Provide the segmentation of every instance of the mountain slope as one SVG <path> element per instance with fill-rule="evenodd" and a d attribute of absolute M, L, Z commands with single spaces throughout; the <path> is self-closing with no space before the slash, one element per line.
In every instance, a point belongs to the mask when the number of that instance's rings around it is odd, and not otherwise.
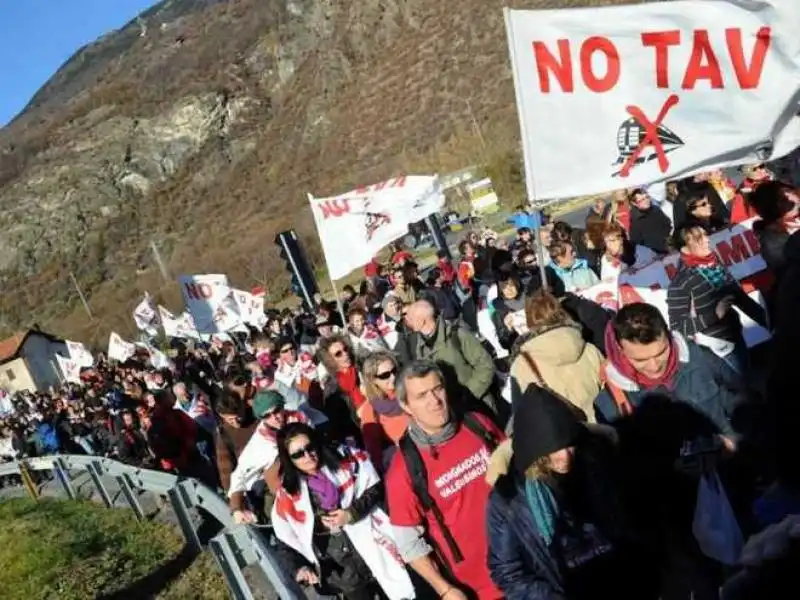
<path fill-rule="evenodd" d="M 286 277 L 272 241 L 277 230 L 294 226 L 308 243 L 312 259 L 321 262 L 304 193 L 327 195 L 405 171 L 431 172 L 502 160 L 518 149 L 518 130 L 502 15 L 505 0 L 366 0 L 354 4 L 325 0 L 165 0 L 123 28 L 78 51 L 35 96 L 25 111 L 0 133 L 0 327 L 11 328 L 33 323 L 81 339 L 105 340 L 110 328 L 131 335 L 130 309 L 145 288 L 175 309 L 180 304 L 176 285 L 161 280 L 151 254 L 154 242 L 173 276 L 185 272 L 226 272 L 239 287 L 265 284 L 278 297 L 286 288 Z M 96 320 L 92 323 L 83 313 L 69 275 L 73 273 L 88 299 Z M 510 2 L 518 7 L 568 6 L 578 2 Z"/>

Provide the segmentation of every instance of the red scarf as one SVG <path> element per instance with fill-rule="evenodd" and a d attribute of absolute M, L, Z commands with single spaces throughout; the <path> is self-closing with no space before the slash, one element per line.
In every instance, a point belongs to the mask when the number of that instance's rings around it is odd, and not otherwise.
<path fill-rule="evenodd" d="M 350 400 L 353 406 L 356 411 L 367 401 L 360 388 L 358 374 L 355 366 L 351 366 L 343 371 L 341 370 L 336 373 L 336 377 L 339 387 Z"/>
<path fill-rule="evenodd" d="M 666 369 L 662 375 L 656 378 L 651 378 L 637 371 L 624 354 L 620 344 L 616 338 L 610 321 L 605 330 L 605 341 L 608 360 L 622 375 L 636 383 L 640 389 L 648 390 L 663 386 L 671 390 L 673 386 L 673 380 L 677 372 L 679 364 L 678 358 L 679 350 L 675 340 L 670 334 L 670 350 Z"/>
<path fill-rule="evenodd" d="M 705 256 L 698 256 L 687 253 L 681 253 L 681 259 L 684 264 L 689 267 L 711 267 L 719 265 L 719 260 L 717 256 L 714 252 L 712 252 Z"/>

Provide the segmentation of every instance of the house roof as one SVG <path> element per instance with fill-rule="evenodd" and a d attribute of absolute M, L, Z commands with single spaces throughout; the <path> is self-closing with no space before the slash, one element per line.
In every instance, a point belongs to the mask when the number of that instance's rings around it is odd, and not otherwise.
<path fill-rule="evenodd" d="M 6 339 L 0 341 L 0 362 L 5 362 L 14 358 L 22 347 L 28 335 L 29 331 L 15 333 L 14 335 Z"/>
<path fill-rule="evenodd" d="M 0 364 L 16 358 L 23 345 L 30 334 L 35 334 L 43 336 L 54 342 L 58 342 L 63 341 L 56 337 L 36 329 L 28 329 L 30 330 L 21 331 L 6 339 L 0 341 Z"/>

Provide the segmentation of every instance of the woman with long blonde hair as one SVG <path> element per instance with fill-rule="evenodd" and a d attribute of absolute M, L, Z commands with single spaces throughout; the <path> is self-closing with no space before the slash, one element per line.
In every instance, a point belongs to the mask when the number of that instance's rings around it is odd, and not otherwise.
<path fill-rule="evenodd" d="M 367 400 L 360 408 L 358 412 L 365 447 L 369 453 L 373 463 L 378 469 L 384 471 L 400 439 L 404 434 L 408 425 L 408 417 L 397 401 L 395 393 L 395 384 L 399 369 L 399 365 L 393 353 L 386 351 L 379 351 L 370 354 L 365 358 L 363 370 L 364 394 Z"/>

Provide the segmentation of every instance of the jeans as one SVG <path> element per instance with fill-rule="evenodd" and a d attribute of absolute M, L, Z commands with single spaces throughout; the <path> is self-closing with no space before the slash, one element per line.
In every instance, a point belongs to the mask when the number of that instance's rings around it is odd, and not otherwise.
<path fill-rule="evenodd" d="M 721 357 L 723 361 L 741 376 L 746 376 L 749 370 L 749 352 L 746 344 L 743 338 L 740 338 L 736 343 L 733 351 L 729 354 L 723 357 Z"/>

